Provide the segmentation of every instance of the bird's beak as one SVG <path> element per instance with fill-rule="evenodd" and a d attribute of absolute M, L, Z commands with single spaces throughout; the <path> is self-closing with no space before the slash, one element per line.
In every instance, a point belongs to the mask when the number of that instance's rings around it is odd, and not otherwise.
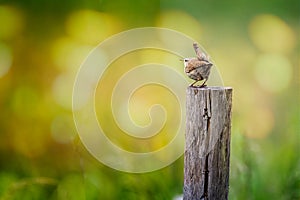
<path fill-rule="evenodd" d="M 183 59 L 179 59 L 181 61 L 185 61 Z"/>

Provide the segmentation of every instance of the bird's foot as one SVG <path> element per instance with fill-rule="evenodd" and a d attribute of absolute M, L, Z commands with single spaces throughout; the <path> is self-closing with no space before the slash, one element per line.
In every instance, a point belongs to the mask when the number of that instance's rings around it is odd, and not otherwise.
<path fill-rule="evenodd" d="M 194 84 L 196 84 L 194 83 L 196 82 L 192 83 L 188 86 L 193 87 L 199 87 L 194 85 Z"/>
<path fill-rule="evenodd" d="M 206 84 L 202 85 L 198 85 L 190 84 L 189 87 L 200 88 L 204 88 L 208 86 Z"/>

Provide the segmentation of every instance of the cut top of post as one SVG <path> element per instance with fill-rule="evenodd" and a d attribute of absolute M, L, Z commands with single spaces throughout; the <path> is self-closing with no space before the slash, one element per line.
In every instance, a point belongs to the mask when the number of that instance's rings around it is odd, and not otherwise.
<path fill-rule="evenodd" d="M 232 92 L 232 87 L 227 87 L 217 86 L 213 86 L 199 87 L 195 87 L 189 86 L 188 89 L 197 90 L 231 90 Z"/>

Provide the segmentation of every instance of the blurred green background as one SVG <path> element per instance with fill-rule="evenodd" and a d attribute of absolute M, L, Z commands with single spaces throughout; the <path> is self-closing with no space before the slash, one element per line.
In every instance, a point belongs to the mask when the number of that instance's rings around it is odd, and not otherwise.
<path fill-rule="evenodd" d="M 248 1 L 241 0 L 219 1 L 142 0 L 56 1 L 22 0 L 1 0 L 0 7 L 0 193 L 1 199 L 88 199 L 172 199 L 181 194 L 183 185 L 183 159 L 181 158 L 168 167 L 154 172 L 142 174 L 128 174 L 111 169 L 101 164 L 89 155 L 78 138 L 72 117 L 72 88 L 76 73 L 85 57 L 97 44 L 115 33 L 137 27 L 149 26 L 170 28 L 191 36 L 203 46 L 217 65 L 225 85 L 234 87 L 231 154 L 230 199 L 300 199 L 300 176 L 299 147 L 300 143 L 299 88 L 300 65 L 299 48 L 299 20 L 300 6 L 298 0 Z"/>

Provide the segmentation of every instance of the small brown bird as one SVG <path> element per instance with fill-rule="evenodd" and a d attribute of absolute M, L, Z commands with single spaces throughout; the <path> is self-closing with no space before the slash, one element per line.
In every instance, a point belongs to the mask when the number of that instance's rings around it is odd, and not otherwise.
<path fill-rule="evenodd" d="M 194 86 L 195 83 L 198 83 L 196 82 L 206 79 L 200 87 L 204 87 L 206 86 L 205 84 L 208 79 L 210 72 L 210 70 L 213 65 L 209 60 L 209 57 L 201 51 L 197 43 L 194 43 L 193 46 L 197 56 L 197 58 L 185 58 L 183 59 L 185 68 L 185 72 L 188 76 L 190 78 L 196 81 L 189 86 Z"/>

